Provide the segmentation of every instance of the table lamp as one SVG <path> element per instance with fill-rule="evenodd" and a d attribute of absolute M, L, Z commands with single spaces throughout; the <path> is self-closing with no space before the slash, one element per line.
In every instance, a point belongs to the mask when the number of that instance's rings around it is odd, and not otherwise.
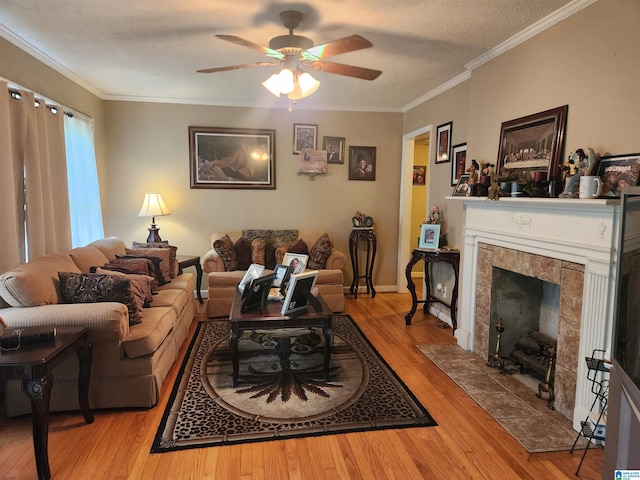
<path fill-rule="evenodd" d="M 152 223 L 150 229 L 148 227 L 149 235 L 146 241 L 149 243 L 162 242 L 158 232 L 160 230 L 156 227 L 155 220 L 155 216 L 160 216 L 169 215 L 170 212 L 163 200 L 161 194 L 158 192 L 146 192 L 141 209 L 138 215 L 140 217 L 152 217 Z"/>

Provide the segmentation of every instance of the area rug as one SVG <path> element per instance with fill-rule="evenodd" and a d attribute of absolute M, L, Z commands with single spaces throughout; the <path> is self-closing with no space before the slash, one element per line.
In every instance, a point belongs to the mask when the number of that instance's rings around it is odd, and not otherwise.
<path fill-rule="evenodd" d="M 334 344 L 331 357 L 329 381 L 325 380 L 323 361 L 325 349 L 322 332 L 311 329 L 246 331 L 239 343 L 240 368 L 237 387 L 231 388 L 232 368 L 228 340 L 230 325 L 229 321 L 209 321 L 199 323 L 177 379 L 151 449 L 155 453 L 191 448 L 227 445 L 308 436 L 387 429 L 436 426 L 436 422 L 377 352 L 348 315 L 333 316 Z"/>
<path fill-rule="evenodd" d="M 486 361 L 474 353 L 465 350 L 456 344 L 436 344 L 432 345 L 417 345 L 418 349 L 433 362 L 488 413 L 530 453 L 570 450 L 578 433 L 573 430 L 571 422 L 559 413 L 548 408 L 548 401 L 536 397 L 533 387 L 537 388 L 537 381 L 515 375 L 502 375 L 497 369 L 486 366 Z M 576 448 L 585 448 L 586 440 L 581 437 L 578 441 Z"/>

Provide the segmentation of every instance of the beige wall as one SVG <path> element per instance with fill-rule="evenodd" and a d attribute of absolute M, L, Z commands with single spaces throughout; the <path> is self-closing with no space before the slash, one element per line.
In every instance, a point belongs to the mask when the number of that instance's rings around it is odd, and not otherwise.
<path fill-rule="evenodd" d="M 327 230 L 331 234 L 337 247 L 348 255 L 348 239 L 353 215 L 358 210 L 374 217 L 379 248 L 375 263 L 374 278 L 376 285 L 395 287 L 395 280 L 401 155 L 402 115 L 398 113 L 365 113 L 301 110 L 301 105 L 292 111 L 166 104 L 159 104 L 106 101 L 109 215 L 107 219 L 108 233 L 121 236 L 127 243 L 146 238 L 149 219 L 137 217 L 145 191 L 160 191 L 172 213 L 170 216 L 156 218 L 161 237 L 177 245 L 182 253 L 203 254 L 210 248 L 210 234 L 217 230 L 252 228 L 290 228 Z M 189 166 L 188 126 L 255 128 L 271 128 L 276 130 L 276 190 L 190 189 Z M 292 153 L 293 123 L 318 124 L 318 141 L 321 146 L 323 136 L 346 136 L 347 158 L 349 146 L 373 146 L 377 148 L 376 181 L 348 181 L 348 160 L 342 165 L 328 165 L 328 175 L 311 181 L 298 174 L 298 156 Z M 348 271 L 348 285 L 352 277 Z"/>
<path fill-rule="evenodd" d="M 598 153 L 624 154 L 640 151 L 638 129 L 640 125 L 640 28 L 640 3 L 636 0 L 609 0 L 597 2 L 471 72 L 469 80 L 406 113 L 404 132 L 410 132 L 429 124 L 437 125 L 453 120 L 453 144 L 468 142 L 467 160 L 496 163 L 501 123 L 513 119 L 563 105 L 569 105 L 565 141 L 565 155 L 578 148 L 592 147 Z M 464 209 L 461 200 L 444 200 L 451 192 L 447 182 L 450 177 L 450 164 L 432 165 L 429 185 L 431 202 L 443 204 L 450 245 L 463 246 Z M 434 280 L 450 282 L 450 277 Z"/>

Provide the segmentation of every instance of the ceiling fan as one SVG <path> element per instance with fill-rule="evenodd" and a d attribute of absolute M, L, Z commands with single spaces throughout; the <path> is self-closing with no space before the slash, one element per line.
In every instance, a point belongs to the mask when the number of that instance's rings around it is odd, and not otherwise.
<path fill-rule="evenodd" d="M 314 70 L 361 79 L 370 80 L 376 79 L 382 72 L 377 70 L 325 61 L 328 57 L 372 47 L 372 43 L 359 35 L 353 35 L 320 45 L 315 46 L 312 40 L 304 36 L 294 34 L 294 29 L 298 27 L 303 17 L 301 12 L 289 10 L 280 13 L 280 20 L 289 31 L 288 35 L 277 36 L 271 39 L 268 48 L 234 35 L 216 35 L 217 38 L 258 51 L 275 60 L 279 60 L 279 63 L 267 62 L 259 62 L 196 70 L 200 73 L 211 73 L 252 67 L 273 66 L 283 64 L 282 70 L 277 74 L 272 75 L 263 85 L 276 95 L 285 94 L 291 99 L 295 100 L 310 95 L 318 88 L 319 82 L 300 67 L 307 67 Z"/>

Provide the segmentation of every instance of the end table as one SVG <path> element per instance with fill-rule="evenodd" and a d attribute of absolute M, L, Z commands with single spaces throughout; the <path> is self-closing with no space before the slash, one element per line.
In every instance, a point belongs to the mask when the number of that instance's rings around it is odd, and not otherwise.
<path fill-rule="evenodd" d="M 195 267 L 196 271 L 197 278 L 196 283 L 196 291 L 198 300 L 200 304 L 203 304 L 203 300 L 201 294 L 201 289 L 202 269 L 200 261 L 200 256 L 179 255 L 175 256 L 178 261 L 179 267 L 179 274 L 182 273 L 184 268 Z"/>

